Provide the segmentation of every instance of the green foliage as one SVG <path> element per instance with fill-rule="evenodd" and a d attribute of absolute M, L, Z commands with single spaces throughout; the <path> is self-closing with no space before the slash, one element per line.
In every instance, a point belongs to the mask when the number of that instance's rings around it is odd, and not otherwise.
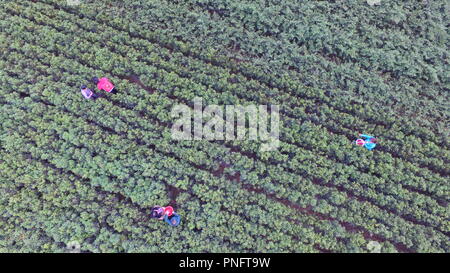
<path fill-rule="evenodd" d="M 342 4 L 314 1 L 299 7 L 288 1 L 266 6 L 263 1 L 206 0 L 186 1 L 145 1 L 137 11 L 131 1 L 120 1 L 110 9 L 121 14 L 119 18 L 100 12 L 106 0 L 71 8 L 57 1 L 47 0 L 36 2 L 8 2 L 0 7 L 0 41 L 0 63 L 1 151 L 0 166 L 0 252 L 66 252 L 68 242 L 79 242 L 84 252 L 368 252 L 368 242 L 379 241 L 382 251 L 448 252 L 449 150 L 445 135 L 448 112 L 442 111 L 447 95 L 440 89 L 446 80 L 443 59 L 446 55 L 440 12 L 433 15 L 438 20 L 426 26 L 435 30 L 425 38 L 419 23 L 425 19 L 409 5 L 383 4 L 371 7 L 363 2 Z M 175 103 L 189 103 L 195 96 L 201 96 L 206 104 L 282 104 L 281 120 L 283 124 L 279 150 L 269 153 L 259 152 L 259 141 L 210 141 L 176 142 L 170 139 L 171 109 Z M 93 75 L 106 75 L 116 84 L 119 95 L 106 94 L 95 102 L 84 100 L 78 90 Z M 182 218 L 182 224 L 176 228 L 149 218 L 151 206 L 172 203 Z M 381 137 L 381 144 L 371 153 L 350 143 L 361 130 Z M 409 110 L 420 104 L 422 108 L 413 115 Z M 130 79 L 131 75 L 140 78 L 140 85 Z M 359 25 L 357 34 L 352 30 L 356 21 Z M 150 22 L 139 21 L 144 16 L 150 17 Z M 225 161 L 228 167 L 217 172 Z"/>

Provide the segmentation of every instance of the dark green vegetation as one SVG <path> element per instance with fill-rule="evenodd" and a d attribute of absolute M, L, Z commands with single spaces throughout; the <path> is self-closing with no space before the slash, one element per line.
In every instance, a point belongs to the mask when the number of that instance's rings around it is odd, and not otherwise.
<path fill-rule="evenodd" d="M 0 252 L 64 252 L 68 242 L 78 241 L 85 252 L 368 252 L 369 241 L 380 242 L 382 252 L 449 252 L 449 120 L 448 7 L 444 1 L 402 1 L 400 5 L 383 0 L 379 6 L 369 6 L 363 1 L 190 0 L 186 1 L 82 1 L 83 5 L 70 7 L 63 1 L 44 0 L 40 1 L 0 1 L 0 14 L 0 246 Z M 170 135 L 172 105 L 179 103 L 189 104 L 194 96 L 201 96 L 206 104 L 280 104 L 282 121 L 280 149 L 273 152 L 261 152 L 257 141 L 172 141 Z M 82 97 L 78 87 L 95 75 L 109 77 L 120 91 L 93 102 Z M 156 204 L 171 204 L 182 217 L 181 225 L 175 228 L 149 218 L 149 209 Z M 374 135 L 380 138 L 379 146 L 371 152 L 351 144 L 359 132 Z"/>

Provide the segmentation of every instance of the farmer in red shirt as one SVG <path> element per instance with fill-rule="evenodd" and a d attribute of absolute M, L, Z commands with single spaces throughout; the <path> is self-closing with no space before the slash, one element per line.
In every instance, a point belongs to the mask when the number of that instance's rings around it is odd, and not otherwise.
<path fill-rule="evenodd" d="M 175 213 L 173 207 L 171 206 L 162 207 L 160 206 L 156 206 L 152 208 L 151 213 L 151 217 L 154 218 L 158 218 L 159 220 L 163 220 L 165 216 L 171 217 L 169 216 L 171 216 Z"/>
<path fill-rule="evenodd" d="M 103 90 L 107 92 L 112 92 L 114 89 L 114 85 L 110 82 L 108 78 L 104 77 L 99 79 L 96 77 L 95 78 L 94 76 L 93 81 L 97 86 L 97 87 L 99 90 Z M 115 93 L 114 91 L 113 93 Z"/>

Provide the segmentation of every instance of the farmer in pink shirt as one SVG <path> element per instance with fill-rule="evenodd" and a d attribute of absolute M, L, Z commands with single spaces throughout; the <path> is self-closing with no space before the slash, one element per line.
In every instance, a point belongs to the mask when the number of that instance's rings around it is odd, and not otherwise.
<path fill-rule="evenodd" d="M 93 81 L 97 86 L 97 87 L 99 90 L 103 90 L 107 92 L 111 92 L 113 91 L 115 87 L 114 86 L 109 80 L 109 79 L 105 77 L 98 79 L 96 76 L 95 78 L 94 76 Z"/>

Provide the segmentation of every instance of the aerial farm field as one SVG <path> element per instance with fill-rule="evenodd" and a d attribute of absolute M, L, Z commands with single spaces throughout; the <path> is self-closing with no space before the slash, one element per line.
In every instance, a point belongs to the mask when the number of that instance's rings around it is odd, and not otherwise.
<path fill-rule="evenodd" d="M 450 8 L 447 1 L 416 1 L 358 0 L 336 1 L 266 0 L 130 0 L 121 1 L 90 0 L 0 0 L 0 252 L 66 252 L 72 247 L 84 252 L 450 252 L 450 154 L 449 133 L 450 109 L 449 24 Z M 172 114 L 174 105 L 185 105 L 187 109 L 195 109 L 194 98 L 201 98 L 203 105 L 278 105 L 280 122 L 277 147 L 268 151 L 261 148 L 264 139 L 206 139 L 178 140 L 173 138 L 172 127 L 176 119 Z M 177 227 L 151 217 L 152 207 L 172 206 L 181 219 Z M 115 87 L 114 93 L 97 90 L 92 77 L 108 78 Z M 371 149 L 355 144 L 361 133 L 376 137 L 376 148 Z M 79 88 L 84 84 L 100 98 L 87 100 Z M 193 127 L 202 126 L 207 120 L 194 120 Z"/>

